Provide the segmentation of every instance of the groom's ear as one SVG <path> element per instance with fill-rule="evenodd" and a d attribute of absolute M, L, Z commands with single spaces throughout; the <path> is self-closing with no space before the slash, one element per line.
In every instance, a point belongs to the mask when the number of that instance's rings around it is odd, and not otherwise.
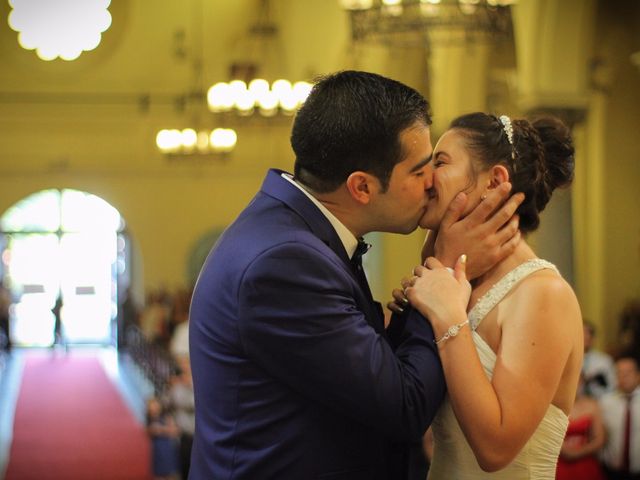
<path fill-rule="evenodd" d="M 489 188 L 492 189 L 497 187 L 501 184 L 510 181 L 509 172 L 505 166 L 497 164 L 490 168 Z"/>
<path fill-rule="evenodd" d="M 371 199 L 372 187 L 372 176 L 364 172 L 357 171 L 350 174 L 346 181 L 346 187 L 349 193 L 354 200 L 359 203 L 365 205 L 369 203 Z"/>

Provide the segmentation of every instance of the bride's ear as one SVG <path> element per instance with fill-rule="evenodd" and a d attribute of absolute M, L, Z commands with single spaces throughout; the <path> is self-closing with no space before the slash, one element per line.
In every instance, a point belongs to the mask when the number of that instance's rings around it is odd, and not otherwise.
<path fill-rule="evenodd" d="M 509 173 L 506 167 L 498 164 L 493 166 L 490 170 L 489 181 L 489 189 L 493 189 L 497 187 L 501 184 L 509 181 Z"/>

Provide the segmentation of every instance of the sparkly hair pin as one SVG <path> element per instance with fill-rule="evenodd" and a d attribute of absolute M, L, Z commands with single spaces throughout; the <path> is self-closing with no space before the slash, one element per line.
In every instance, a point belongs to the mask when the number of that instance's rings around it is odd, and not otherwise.
<path fill-rule="evenodd" d="M 514 161 L 515 159 L 515 147 L 513 139 L 513 127 L 511 121 L 509 117 L 505 115 L 500 115 L 499 119 L 503 126 L 503 128 L 507 136 L 508 141 L 512 147 L 512 151 L 511 156 Z"/>

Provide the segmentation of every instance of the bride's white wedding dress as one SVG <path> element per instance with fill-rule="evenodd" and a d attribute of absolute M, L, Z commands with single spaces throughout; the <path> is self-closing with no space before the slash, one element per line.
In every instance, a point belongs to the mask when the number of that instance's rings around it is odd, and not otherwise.
<path fill-rule="evenodd" d="M 484 472 L 479 466 L 474 455 L 461 430 L 447 396 L 432 424 L 434 439 L 434 453 L 428 476 L 428 480 L 464 480 L 471 479 L 538 480 L 555 479 L 556 463 L 568 424 L 568 418 L 565 413 L 554 405 L 550 405 L 538 428 L 514 460 L 502 470 L 492 473 Z M 533 259 L 520 265 L 499 280 L 473 307 L 468 316 L 474 342 L 487 377 L 491 380 L 497 356 L 475 330 L 483 319 L 521 279 L 532 273 L 542 269 L 552 269 L 558 271 L 553 264 L 540 259 Z"/>

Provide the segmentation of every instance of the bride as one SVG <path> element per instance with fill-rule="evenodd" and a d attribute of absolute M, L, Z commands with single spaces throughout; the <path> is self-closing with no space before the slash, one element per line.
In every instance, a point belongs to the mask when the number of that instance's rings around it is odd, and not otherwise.
<path fill-rule="evenodd" d="M 579 306 L 571 288 L 552 264 L 538 257 L 523 238 L 513 253 L 471 283 L 465 277 L 465 255 L 457 261 L 453 274 L 432 256 L 427 259 L 424 267 L 416 267 L 412 278 L 403 282 L 404 291 L 393 291 L 397 304 L 408 301 L 432 322 L 447 383 L 448 396 L 433 422 L 434 452 L 428 479 L 554 479 L 557 460 L 568 423 L 568 414 L 574 401 L 582 360 L 582 324 Z M 568 129 L 553 117 L 532 122 L 474 113 L 455 119 L 434 149 L 434 177 L 429 207 L 420 224 L 436 232 L 451 200 L 461 191 L 466 194 L 468 211 L 481 202 L 488 191 L 506 182 L 512 182 L 514 192 L 524 192 L 526 198 L 518 210 L 520 230 L 525 234 L 538 228 L 540 215 L 555 188 L 569 184 L 573 174 L 573 148 Z"/>

